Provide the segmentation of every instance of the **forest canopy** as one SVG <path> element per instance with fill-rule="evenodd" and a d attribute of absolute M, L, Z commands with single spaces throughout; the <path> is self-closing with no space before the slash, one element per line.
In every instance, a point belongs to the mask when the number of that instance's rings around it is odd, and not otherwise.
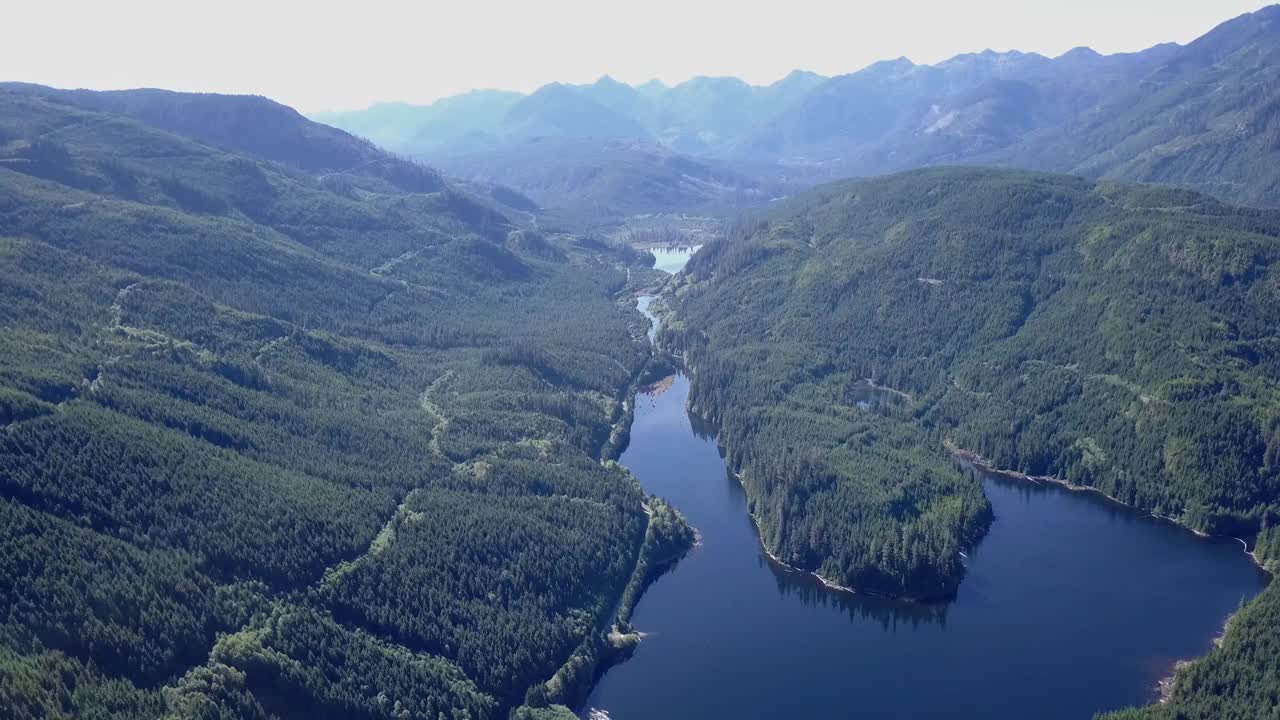
<path fill-rule="evenodd" d="M 989 511 L 975 483 L 950 464 L 947 446 L 974 452 L 997 468 L 1094 487 L 1131 505 L 1178 519 L 1198 531 L 1248 535 L 1280 520 L 1280 240 L 1280 213 L 1231 207 L 1192 192 L 1010 171 L 940 169 L 831 185 L 792 200 L 697 253 L 668 295 L 673 315 L 659 341 L 684 356 L 696 374 L 691 403 L 720 426 L 732 465 L 740 472 L 766 542 L 783 560 L 854 586 L 908 595 L 944 593 L 959 579 L 958 551 L 981 535 Z"/>
<path fill-rule="evenodd" d="M 617 465 L 601 463 L 617 452 L 625 398 L 649 356 L 642 319 L 628 301 L 628 266 L 639 257 L 569 236 L 519 230 L 494 206 L 402 161 L 377 160 L 374 175 L 309 173 L 249 154 L 212 147 L 114 115 L 25 94 L 0 92 L 0 492 L 0 702 L 9 718 L 199 718 L 502 718 L 573 659 L 575 668 L 594 661 L 641 560 L 648 521 L 638 483 Z M 347 146 L 367 155 L 381 152 L 348 138 Z M 335 141 L 330 128 L 308 142 Z"/>

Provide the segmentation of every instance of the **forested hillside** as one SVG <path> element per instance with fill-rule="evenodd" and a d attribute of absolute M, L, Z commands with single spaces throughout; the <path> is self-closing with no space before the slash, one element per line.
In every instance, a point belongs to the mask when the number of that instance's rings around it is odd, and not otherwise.
<path fill-rule="evenodd" d="M 416 105 L 395 102 L 379 103 L 363 110 L 312 113 L 311 117 L 319 122 L 346 130 L 361 137 L 367 138 L 384 147 L 393 147 L 405 153 L 424 158 L 441 149 L 466 145 L 488 145 L 503 117 L 524 95 L 515 92 L 494 90 L 473 90 L 466 93 L 442 99 L 429 105 Z"/>
<path fill-rule="evenodd" d="M 946 591 L 959 579 L 958 551 L 981 534 L 988 510 L 976 484 L 948 464 L 944 443 L 976 453 L 998 468 L 1094 487 L 1125 502 L 1211 533 L 1247 534 L 1280 520 L 1280 240 L 1280 213 L 1230 207 L 1188 192 L 1006 171 L 943 169 L 826 186 L 695 255 L 667 301 L 674 315 L 659 340 L 684 355 L 697 376 L 690 402 L 720 426 L 732 465 L 741 472 L 766 544 L 785 561 L 859 587 L 911 595 Z"/>
<path fill-rule="evenodd" d="M 932 65 L 918 65 L 902 57 L 825 81 L 798 101 L 736 141 L 729 153 L 738 158 L 773 159 L 810 166 L 815 178 L 881 174 L 925 166 L 975 163 L 1070 173 L 1119 180 L 1169 183 L 1248 205 L 1280 206 L 1280 146 L 1277 142 L 1280 60 L 1280 6 L 1270 6 L 1223 23 L 1185 46 L 1161 44 L 1139 52 L 1103 55 L 1083 46 L 1054 58 L 1018 51 L 969 53 Z"/>
<path fill-rule="evenodd" d="M 183 135 L 188 121 L 158 122 L 165 131 L 95 107 L 118 109 L 116 99 L 55 98 L 25 90 L 0 93 L 0 533 L 0 703 L 7 717 L 391 718 L 498 718 L 524 702 L 571 702 L 609 650 L 605 639 L 616 609 L 642 561 L 649 522 L 639 484 L 607 458 L 618 450 L 628 389 L 648 359 L 644 320 L 619 296 L 628 285 L 628 263 L 645 258 L 594 242 L 521 230 L 492 207 L 410 163 L 336 168 L 255 155 L 253 133 L 287 133 L 264 116 L 243 127 L 238 141 L 208 145 Z M 260 99 L 164 98 L 234 113 Z M 333 148 L 333 132 L 298 136 L 297 156 Z M 388 166 L 435 184 L 397 183 Z"/>
<path fill-rule="evenodd" d="M 322 173 L 331 177 L 347 174 L 368 180 L 376 178 L 400 191 L 426 193 L 444 189 L 443 181 L 431 168 L 394 156 L 366 141 L 335 128 L 313 122 L 288 107 L 259 96 L 182 93 L 156 89 L 109 91 L 68 90 L 23 83 L 0 83 L 0 91 L 43 98 L 59 103 L 126 116 L 153 127 L 183 135 L 229 151 L 245 153 L 311 174 Z"/>
<path fill-rule="evenodd" d="M 1245 204 L 1280 207 L 1280 6 L 1272 6 L 1227 22 L 1175 52 L 1161 54 L 1165 62 L 1119 86 L 1099 104 L 1058 124 L 1028 134 L 1013 145 L 990 157 L 999 164 L 1134 181 L 1166 183 L 1186 187 Z"/>

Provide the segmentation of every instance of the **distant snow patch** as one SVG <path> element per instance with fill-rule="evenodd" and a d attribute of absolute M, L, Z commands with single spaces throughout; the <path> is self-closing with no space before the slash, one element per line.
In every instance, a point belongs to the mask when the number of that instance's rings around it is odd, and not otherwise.
<path fill-rule="evenodd" d="M 944 115 L 936 121 L 925 130 L 925 134 L 932 134 L 945 129 L 955 120 L 957 113 L 953 110 Z"/>

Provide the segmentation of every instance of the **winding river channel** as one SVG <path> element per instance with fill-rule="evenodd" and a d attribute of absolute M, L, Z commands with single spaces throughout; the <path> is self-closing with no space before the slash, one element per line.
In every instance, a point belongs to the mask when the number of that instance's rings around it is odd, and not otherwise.
<path fill-rule="evenodd" d="M 621 458 L 648 491 L 672 500 L 701 532 L 703 543 L 648 589 L 636 608 L 632 624 L 647 635 L 631 659 L 606 672 L 587 702 L 582 715 L 612 720 L 823 717 L 896 718 L 1090 718 L 1094 712 L 1151 701 L 1158 681 L 1172 672 L 1175 661 L 1207 653 L 1229 614 L 1263 587 L 1265 579 L 1234 539 L 1203 539 L 1168 522 L 1138 513 L 1096 495 L 1027 481 L 980 477 L 997 517 L 990 532 L 967 559 L 968 572 L 953 603 L 926 606 L 828 590 L 810 576 L 785 570 L 767 560 L 748 515 L 743 490 L 727 471 L 712 432 L 686 413 L 689 380 L 680 374 L 666 391 L 638 396 L 630 446 Z"/>

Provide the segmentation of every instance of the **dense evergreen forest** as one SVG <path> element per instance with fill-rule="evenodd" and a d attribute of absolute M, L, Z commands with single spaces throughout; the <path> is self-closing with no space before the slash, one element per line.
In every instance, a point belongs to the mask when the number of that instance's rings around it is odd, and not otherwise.
<path fill-rule="evenodd" d="M 629 303 L 628 277 L 649 277 L 652 255 L 617 251 L 596 240 L 518 229 L 495 204 L 454 188 L 429 170 L 384 157 L 348 137 L 337 139 L 376 159 L 373 172 L 312 167 L 235 151 L 235 136 L 192 139 L 122 116 L 24 92 L 0 92 L 0 573 L 0 705 L 11 718 L 497 718 L 530 699 L 525 717 L 555 716 L 551 703 L 572 702 L 616 641 L 615 612 L 654 563 L 688 540 L 678 513 L 656 513 L 626 470 L 609 461 L 625 437 L 626 396 L 650 357 L 643 319 Z M 334 134 L 307 131 L 289 152 L 333 157 Z"/>
<path fill-rule="evenodd" d="M 656 368 L 631 295 L 654 280 L 653 255 L 514 222 L 522 198 L 465 190 L 436 173 L 264 100 L 164 93 L 104 94 L 13 85 L 0 89 L 0 647 L 0 704 L 12 718 L 564 718 L 605 664 L 637 643 L 628 618 L 644 585 L 695 541 L 679 510 L 644 492 L 615 458 L 627 442 L 628 394 Z M 861 590 L 920 598 L 951 597 L 962 578 L 961 552 L 983 537 L 991 506 L 956 454 L 1008 470 L 1090 487 L 1203 532 L 1254 537 L 1257 560 L 1275 570 L 1280 550 L 1280 212 L 1235 208 L 1190 192 L 1011 171 L 944 169 L 826 186 L 739 224 L 696 256 L 659 301 L 669 317 L 658 339 L 693 371 L 692 409 L 716 425 L 767 548 L 784 562 Z M 1274 585 L 1235 617 L 1219 649 L 1181 671 L 1169 704 L 1118 713 L 1114 718 L 1254 718 L 1280 694 L 1280 592 Z M 224 126 L 197 120 L 216 110 L 245 121 Z"/>
<path fill-rule="evenodd" d="M 719 424 L 731 465 L 740 472 L 765 542 L 782 560 L 848 585 L 903 595 L 946 594 L 960 578 L 959 550 L 980 536 L 990 513 L 977 484 L 953 465 L 947 448 L 968 450 L 998 468 L 1085 485 L 1208 533 L 1261 534 L 1259 554 L 1271 559 L 1280 512 L 1280 216 L 1275 212 L 1230 207 L 1191 192 L 1009 171 L 942 169 L 826 186 L 739 227 L 695 256 L 665 299 L 671 314 L 658 341 L 683 355 L 695 374 L 693 408 Z M 1250 630 L 1276 626 L 1260 620 L 1272 603 L 1273 590 L 1243 615 L 1234 635 L 1275 642 Z"/>

